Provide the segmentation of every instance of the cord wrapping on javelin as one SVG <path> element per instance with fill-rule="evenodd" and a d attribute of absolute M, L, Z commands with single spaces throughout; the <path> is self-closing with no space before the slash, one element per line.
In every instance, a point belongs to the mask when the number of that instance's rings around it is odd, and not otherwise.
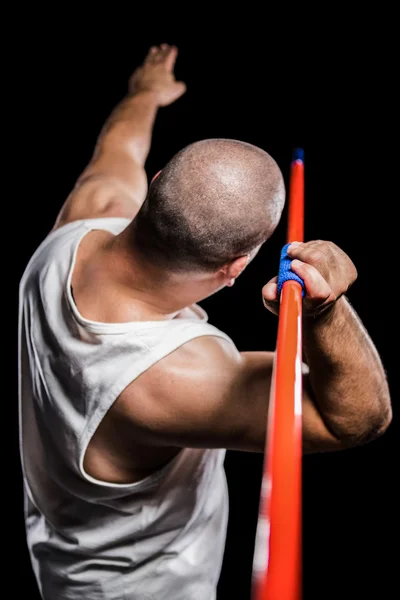
<path fill-rule="evenodd" d="M 282 249 L 281 253 L 279 269 L 278 278 L 278 291 L 279 297 L 281 293 L 283 285 L 286 281 L 293 280 L 298 282 L 302 286 L 303 294 L 303 298 L 305 291 L 305 286 L 303 280 L 295 273 L 291 269 L 291 265 L 292 259 L 287 255 L 287 250 L 291 243 L 287 243 Z"/>

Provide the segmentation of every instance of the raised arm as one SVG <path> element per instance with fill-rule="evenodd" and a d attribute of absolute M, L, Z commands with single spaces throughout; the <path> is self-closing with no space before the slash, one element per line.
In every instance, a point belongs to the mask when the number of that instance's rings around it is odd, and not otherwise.
<path fill-rule="evenodd" d="M 388 387 L 382 363 L 370 337 L 344 295 L 356 277 L 355 267 L 347 255 L 333 243 L 317 241 L 291 246 L 289 253 L 295 260 L 292 267 L 305 282 L 306 294 L 304 301 L 304 344 L 309 373 L 304 376 L 303 409 L 303 429 L 304 451 L 311 452 L 338 450 L 368 442 L 384 432 L 391 420 L 391 407 Z M 118 402 L 119 408 L 131 424 L 135 440 L 156 445 L 203 447 L 219 447 L 260 452 L 264 450 L 266 421 L 273 360 L 272 352 L 238 352 L 234 346 L 218 338 L 204 337 L 189 342 L 147 371 L 125 390 Z M 266 307 L 276 313 L 278 309 L 276 278 L 262 288 Z M 138 393 L 142 401 L 137 402 Z"/>
<path fill-rule="evenodd" d="M 177 48 L 165 44 L 151 48 L 142 66 L 135 70 L 130 79 L 128 94 L 112 113 L 103 128 L 97 141 L 92 159 L 78 179 L 75 186 L 58 215 L 55 227 L 59 227 L 69 222 L 80 219 L 102 217 L 124 217 L 133 219 L 144 200 L 147 192 L 147 179 L 144 167 L 151 145 L 151 138 L 156 115 L 159 108 L 169 105 L 180 97 L 186 90 L 185 84 L 176 81 L 173 73 L 177 54 Z"/>

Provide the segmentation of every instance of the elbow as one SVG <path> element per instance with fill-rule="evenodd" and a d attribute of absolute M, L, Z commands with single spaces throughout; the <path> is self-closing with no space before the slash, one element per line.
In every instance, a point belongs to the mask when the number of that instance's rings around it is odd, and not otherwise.
<path fill-rule="evenodd" d="M 371 405 L 375 408 L 371 410 L 370 421 L 371 422 L 370 433 L 371 439 L 376 439 L 386 432 L 392 421 L 393 416 L 390 393 L 386 379 L 384 385 L 380 385 L 375 396 L 375 402 Z"/>
<path fill-rule="evenodd" d="M 101 152 L 110 152 L 115 153 L 116 150 L 123 152 L 142 167 L 143 167 L 148 153 L 150 149 L 150 143 L 148 135 L 138 132 L 132 131 L 132 127 L 129 121 L 120 121 L 113 125 L 107 133 L 99 140 L 98 149 Z"/>
<path fill-rule="evenodd" d="M 354 445 L 354 446 L 367 444 L 381 437 L 387 430 L 391 424 L 393 415 L 390 401 L 390 397 L 385 394 L 384 397 L 379 398 L 379 402 L 374 403 L 373 407 L 365 411 L 365 412 L 359 420 L 357 425 L 349 436 L 350 445 Z"/>
<path fill-rule="evenodd" d="M 373 431 L 373 439 L 377 438 L 384 434 L 389 427 L 392 421 L 393 416 L 391 404 L 389 398 L 387 401 L 375 417 Z"/>

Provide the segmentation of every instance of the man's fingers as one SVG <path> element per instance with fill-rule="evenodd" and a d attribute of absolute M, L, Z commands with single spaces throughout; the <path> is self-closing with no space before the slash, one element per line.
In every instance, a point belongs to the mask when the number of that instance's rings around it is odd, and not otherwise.
<path fill-rule="evenodd" d="M 278 299 L 278 287 L 277 285 L 278 277 L 276 276 L 265 285 L 262 289 L 262 295 L 265 300 L 269 302 L 277 301 Z"/>
<path fill-rule="evenodd" d="M 148 52 L 147 57 L 146 55 L 145 62 L 146 64 L 154 62 L 156 56 L 158 52 L 158 47 L 156 46 L 152 46 Z"/>
<path fill-rule="evenodd" d="M 167 49 L 164 57 L 165 63 L 166 68 L 170 71 L 172 72 L 174 68 L 176 61 L 178 53 L 178 50 L 176 46 L 172 46 Z"/>
<path fill-rule="evenodd" d="M 157 64 L 165 60 L 165 56 L 166 57 L 170 47 L 166 44 L 162 44 L 159 46 L 152 46 L 149 51 L 145 61 L 147 63 L 153 64 Z"/>
<path fill-rule="evenodd" d="M 277 285 L 278 277 L 275 277 L 265 285 L 262 290 L 262 297 L 264 305 L 269 311 L 277 315 L 279 312 L 279 308 L 278 289 Z"/>
<path fill-rule="evenodd" d="M 329 299 L 333 295 L 332 290 L 328 283 L 317 269 L 311 265 L 303 262 L 297 259 L 296 259 L 291 262 L 291 270 L 295 273 L 302 279 L 303 279 L 306 290 L 306 294 L 309 298 L 309 299 L 318 301 L 319 303 Z"/>
<path fill-rule="evenodd" d="M 310 299 L 314 299 L 320 302 L 328 299 L 332 295 L 332 291 L 329 285 L 316 268 L 297 259 L 292 261 L 291 266 L 292 271 L 298 275 L 304 282 L 306 290 L 306 294 Z M 262 292 L 264 299 L 270 302 L 278 300 L 278 287 L 277 285 L 278 277 L 275 277 L 263 287 Z"/>
<path fill-rule="evenodd" d="M 357 271 L 351 259 L 337 246 L 333 243 L 319 240 L 304 243 L 295 242 L 290 245 L 287 251 L 290 258 L 299 260 L 315 268 L 329 284 L 333 292 L 337 297 L 346 292 L 349 287 L 357 279 Z"/>
<path fill-rule="evenodd" d="M 287 249 L 287 253 L 291 260 L 291 270 L 303 280 L 305 289 L 304 304 L 305 314 L 314 315 L 324 311 L 346 292 L 348 288 L 357 276 L 357 272 L 352 262 L 346 254 L 332 242 L 316 240 L 309 242 L 292 242 Z M 266 307 L 274 312 L 279 304 L 276 281 L 272 280 L 263 288 L 263 300 Z"/>
<path fill-rule="evenodd" d="M 159 46 L 152 46 L 149 51 L 145 61 L 146 64 L 164 64 L 164 65 L 168 71 L 172 72 L 174 68 L 178 53 L 178 50 L 176 46 L 171 46 L 165 43 L 164 43 Z"/>

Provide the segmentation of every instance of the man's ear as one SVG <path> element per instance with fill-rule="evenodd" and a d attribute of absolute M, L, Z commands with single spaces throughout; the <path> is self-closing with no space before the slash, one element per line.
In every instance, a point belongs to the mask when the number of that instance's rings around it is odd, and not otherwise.
<path fill-rule="evenodd" d="M 221 269 L 231 280 L 237 278 L 247 265 L 249 261 L 250 255 L 245 255 L 238 258 L 233 261 L 229 264 L 225 266 Z"/>
<path fill-rule="evenodd" d="M 245 255 L 235 260 L 232 266 L 233 267 L 232 274 L 233 277 L 238 277 L 248 264 L 250 256 L 249 255 Z"/>
<path fill-rule="evenodd" d="M 151 180 L 150 185 L 153 183 L 160 174 L 162 171 L 163 170 L 159 170 L 153 177 Z"/>

